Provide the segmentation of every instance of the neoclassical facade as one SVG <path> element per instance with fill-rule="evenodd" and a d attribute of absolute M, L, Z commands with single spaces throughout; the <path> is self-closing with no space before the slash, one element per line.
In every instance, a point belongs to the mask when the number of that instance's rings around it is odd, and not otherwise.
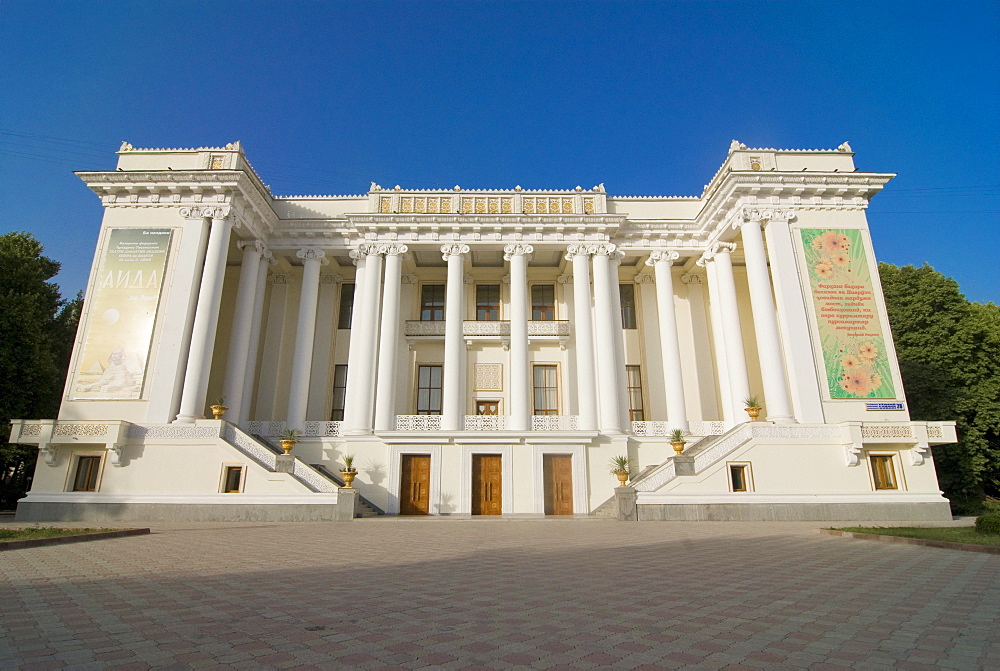
<path fill-rule="evenodd" d="M 602 185 L 561 190 L 497 189 L 410 190 L 373 184 L 365 195 L 274 197 L 236 144 L 214 149 L 139 149 L 123 143 L 116 171 L 76 173 L 102 199 L 105 215 L 59 418 L 14 422 L 11 440 L 41 448 L 32 490 L 18 507 L 20 519 L 346 519 L 360 506 L 388 514 L 566 515 L 633 513 L 640 519 L 948 519 L 949 507 L 939 489 L 929 446 L 955 442 L 954 422 L 909 421 L 864 211 L 893 174 L 856 172 L 849 144 L 830 150 L 756 149 L 734 141 L 722 166 L 698 197 L 611 197 Z M 619 455 L 631 459 L 630 487 L 619 489 L 609 462 Z M 337 474 L 349 454 L 359 472 L 350 491 Z M 276 442 L 289 429 L 300 435 L 290 455 L 281 455 Z M 673 446 L 672 432 L 682 431 L 685 445 Z M 212 418 L 212 404 L 225 407 L 221 420 Z M 763 408 L 755 421 L 744 408 Z"/>

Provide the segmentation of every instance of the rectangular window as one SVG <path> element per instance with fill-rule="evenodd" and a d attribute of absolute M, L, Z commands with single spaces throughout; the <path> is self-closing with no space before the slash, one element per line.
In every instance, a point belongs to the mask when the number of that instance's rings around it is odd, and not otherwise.
<path fill-rule="evenodd" d="M 729 467 L 731 486 L 733 492 L 749 492 L 748 465 L 744 464 L 730 464 Z"/>
<path fill-rule="evenodd" d="M 344 413 L 346 401 L 347 364 L 339 364 L 335 366 L 333 388 L 333 394 L 331 416 L 331 421 L 342 421 L 344 418 Z"/>
<path fill-rule="evenodd" d="M 482 321 L 498 321 L 500 318 L 500 285 L 484 285 L 476 285 L 476 319 Z"/>
<path fill-rule="evenodd" d="M 557 373 L 555 365 L 533 365 L 533 381 L 534 415 L 558 415 L 557 392 Z"/>
<path fill-rule="evenodd" d="M 77 466 L 72 491 L 94 492 L 97 488 L 97 484 L 101 461 L 101 456 L 79 456 L 77 459 Z"/>
<path fill-rule="evenodd" d="M 619 284 L 622 319 L 622 329 L 636 329 L 636 316 L 635 293 L 635 288 L 634 284 L 628 283 Z"/>
<path fill-rule="evenodd" d="M 355 289 L 355 283 L 342 283 L 341 288 L 338 321 L 338 329 L 351 329 Z"/>
<path fill-rule="evenodd" d="M 626 365 L 629 405 L 629 413 L 630 421 L 644 421 L 644 411 L 642 393 L 642 387 L 640 366 L 636 365 Z"/>
<path fill-rule="evenodd" d="M 532 316 L 532 321 L 551 321 L 555 320 L 555 289 L 554 285 L 532 285 L 531 290 Z"/>
<path fill-rule="evenodd" d="M 242 493 L 243 476 L 244 470 L 243 466 L 225 466 L 223 478 L 223 493 Z"/>
<path fill-rule="evenodd" d="M 875 490 L 894 490 L 898 489 L 894 470 L 893 459 L 892 455 L 869 455 Z"/>
<path fill-rule="evenodd" d="M 445 292 L 445 285 L 433 285 L 427 284 L 422 286 L 421 291 L 421 306 L 420 321 L 440 321 L 444 320 Z"/>
<path fill-rule="evenodd" d="M 420 365 L 418 370 L 417 404 L 416 415 L 442 415 L 442 365 Z"/>

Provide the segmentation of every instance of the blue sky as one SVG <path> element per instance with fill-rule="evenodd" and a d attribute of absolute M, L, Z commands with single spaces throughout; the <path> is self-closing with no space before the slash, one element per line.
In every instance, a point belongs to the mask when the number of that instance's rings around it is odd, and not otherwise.
<path fill-rule="evenodd" d="M 724 159 L 733 137 L 753 147 L 832 148 L 849 139 L 859 170 L 900 173 L 873 202 L 868 215 L 878 258 L 897 264 L 929 264 L 956 279 L 970 300 L 1000 301 L 995 239 L 1000 221 L 1000 93 L 1000 2 L 940 2 L 683 1 L 673 2 L 224 2 L 51 2 L 0 0 L 0 231 L 32 230 L 64 268 L 58 279 L 66 296 L 84 287 L 101 219 L 101 205 L 71 170 L 113 169 L 121 140 L 139 147 L 218 146 L 238 139 L 276 195 L 363 193 L 370 181 L 407 187 L 567 188 L 604 182 L 612 195 L 697 195 Z"/>

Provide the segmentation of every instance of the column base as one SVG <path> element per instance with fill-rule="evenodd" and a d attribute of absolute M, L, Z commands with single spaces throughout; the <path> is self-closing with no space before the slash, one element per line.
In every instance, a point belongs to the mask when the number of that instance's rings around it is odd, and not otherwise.
<path fill-rule="evenodd" d="M 204 416 L 190 415 L 178 415 L 177 418 L 170 424 L 194 424 L 197 420 L 206 418 Z"/>

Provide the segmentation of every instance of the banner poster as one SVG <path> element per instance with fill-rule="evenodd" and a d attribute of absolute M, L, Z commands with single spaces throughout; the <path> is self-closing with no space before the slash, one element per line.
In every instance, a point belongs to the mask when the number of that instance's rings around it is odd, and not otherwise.
<path fill-rule="evenodd" d="M 871 272 L 861 229 L 801 229 L 801 236 L 814 309 L 815 326 L 824 361 L 828 389 L 831 399 L 896 398 L 881 322 L 874 294 Z"/>
<path fill-rule="evenodd" d="M 87 297 L 88 316 L 83 345 L 76 366 L 76 376 L 70 388 L 70 398 L 77 400 L 135 400 L 141 397 L 142 390 L 172 233 L 170 228 L 153 229 L 117 228 L 110 230 L 98 268 L 92 295 Z"/>

